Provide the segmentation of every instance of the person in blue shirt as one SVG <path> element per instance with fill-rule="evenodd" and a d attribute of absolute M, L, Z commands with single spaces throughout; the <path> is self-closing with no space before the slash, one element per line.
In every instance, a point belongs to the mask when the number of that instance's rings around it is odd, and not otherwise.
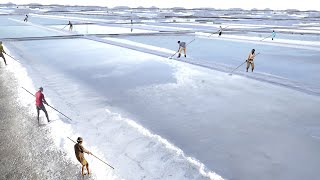
<path fill-rule="evenodd" d="M 272 36 L 272 40 L 275 38 L 276 34 L 274 30 L 273 29 Z"/>

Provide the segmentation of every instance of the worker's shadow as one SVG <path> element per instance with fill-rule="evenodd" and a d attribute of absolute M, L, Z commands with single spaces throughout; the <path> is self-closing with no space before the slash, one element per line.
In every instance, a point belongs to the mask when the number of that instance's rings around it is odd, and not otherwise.
<path fill-rule="evenodd" d="M 78 180 L 88 180 L 95 179 L 92 177 L 92 173 L 89 177 L 88 175 L 82 176 L 81 173 L 78 173 L 77 177 L 76 175 L 77 179 Z"/>
<path fill-rule="evenodd" d="M 55 122 L 56 121 L 60 120 L 58 119 L 54 119 L 56 120 L 50 120 L 50 123 L 46 122 L 48 121 L 42 122 L 41 122 L 38 124 L 40 128 L 41 127 L 46 126 Z"/>
<path fill-rule="evenodd" d="M 39 127 L 43 127 L 49 124 L 43 124 L 39 123 L 38 125 Z"/>

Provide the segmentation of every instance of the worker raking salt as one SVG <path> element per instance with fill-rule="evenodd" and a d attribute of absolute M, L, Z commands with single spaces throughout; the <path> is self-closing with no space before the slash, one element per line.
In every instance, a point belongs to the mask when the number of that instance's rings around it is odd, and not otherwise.
<path fill-rule="evenodd" d="M 272 39 L 273 41 L 276 35 L 275 31 L 273 30 L 272 35 Z"/>
<path fill-rule="evenodd" d="M 220 28 L 218 32 L 219 36 L 219 38 L 222 34 L 223 29 L 220 25 L 219 29 Z"/>
<path fill-rule="evenodd" d="M 252 49 L 250 53 L 249 54 L 248 58 L 246 62 L 247 62 L 246 72 L 248 72 L 248 70 L 251 64 L 252 72 L 253 72 L 254 68 L 254 64 L 253 60 L 254 62 L 255 53 L 255 49 Z"/>
<path fill-rule="evenodd" d="M 5 65 L 7 65 L 6 60 L 3 54 L 3 53 L 7 54 L 6 53 L 4 50 L 2 43 L 2 41 L 0 41 L 0 57 L 2 57 L 4 61 Z"/>
<path fill-rule="evenodd" d="M 44 97 L 44 94 L 41 92 L 43 92 L 43 88 L 41 86 L 38 91 L 38 93 L 37 91 L 35 95 L 36 99 L 36 103 L 37 115 L 38 125 L 39 123 L 39 118 L 40 110 L 42 110 L 44 112 L 48 122 L 49 124 L 50 122 L 48 115 L 48 114 L 45 107 L 43 103 L 46 103 L 44 104 L 49 105 L 46 101 Z"/>
<path fill-rule="evenodd" d="M 184 51 L 184 55 L 186 58 L 186 43 L 184 42 L 179 41 L 177 42 L 179 45 L 178 53 L 179 51 L 178 58 L 182 57 L 181 56 L 181 52 Z"/>
<path fill-rule="evenodd" d="M 69 31 L 72 31 L 73 29 L 73 25 L 70 20 L 67 25 L 69 25 Z"/>
<path fill-rule="evenodd" d="M 90 175 L 89 165 L 84 156 L 84 153 L 91 154 L 92 156 L 92 153 L 85 149 L 82 145 L 83 139 L 80 137 L 78 137 L 77 142 L 74 146 L 75 153 L 77 160 L 81 163 L 82 167 L 82 172 L 81 170 L 82 176 L 83 176 L 87 174 Z M 87 171 L 87 173 L 84 173 L 84 167 L 86 167 Z"/>
<path fill-rule="evenodd" d="M 28 15 L 26 15 L 24 19 L 24 22 L 28 22 Z"/>

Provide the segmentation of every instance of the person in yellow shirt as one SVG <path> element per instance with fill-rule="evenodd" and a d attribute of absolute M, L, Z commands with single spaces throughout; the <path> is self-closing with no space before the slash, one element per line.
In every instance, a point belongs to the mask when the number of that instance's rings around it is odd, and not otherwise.
<path fill-rule="evenodd" d="M 78 137 L 77 142 L 78 143 L 74 145 L 75 154 L 78 161 L 81 163 L 82 167 L 82 176 L 87 175 L 84 172 L 84 167 L 86 167 L 88 175 L 90 175 L 89 166 L 89 165 L 85 158 L 84 157 L 84 153 L 91 154 L 92 156 L 92 153 L 84 148 L 82 145 L 83 139 L 80 137 Z"/>
<path fill-rule="evenodd" d="M 0 41 L 0 57 L 2 57 L 4 61 L 5 65 L 7 65 L 6 60 L 3 54 L 3 53 L 7 54 L 6 53 L 4 50 L 2 43 L 2 41 Z"/>
<path fill-rule="evenodd" d="M 250 53 L 246 62 L 247 62 L 246 72 L 248 72 L 248 70 L 250 67 L 251 64 L 252 72 L 253 72 L 254 68 L 254 64 L 253 60 L 254 62 L 255 53 L 255 49 L 252 49 Z"/>

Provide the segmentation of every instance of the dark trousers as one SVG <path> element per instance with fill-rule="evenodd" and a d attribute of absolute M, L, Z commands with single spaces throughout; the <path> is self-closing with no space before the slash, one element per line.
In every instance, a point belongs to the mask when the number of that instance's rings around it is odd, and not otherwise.
<path fill-rule="evenodd" d="M 4 61 L 5 65 L 7 65 L 6 60 L 3 54 L 1 53 L 0 52 L 0 57 L 2 57 Z"/>
<path fill-rule="evenodd" d="M 44 105 L 42 104 L 38 106 L 36 106 L 37 112 L 37 118 L 39 123 L 39 118 L 40 110 L 42 110 L 45 114 L 46 117 L 49 123 L 49 119 L 48 114 Z"/>

